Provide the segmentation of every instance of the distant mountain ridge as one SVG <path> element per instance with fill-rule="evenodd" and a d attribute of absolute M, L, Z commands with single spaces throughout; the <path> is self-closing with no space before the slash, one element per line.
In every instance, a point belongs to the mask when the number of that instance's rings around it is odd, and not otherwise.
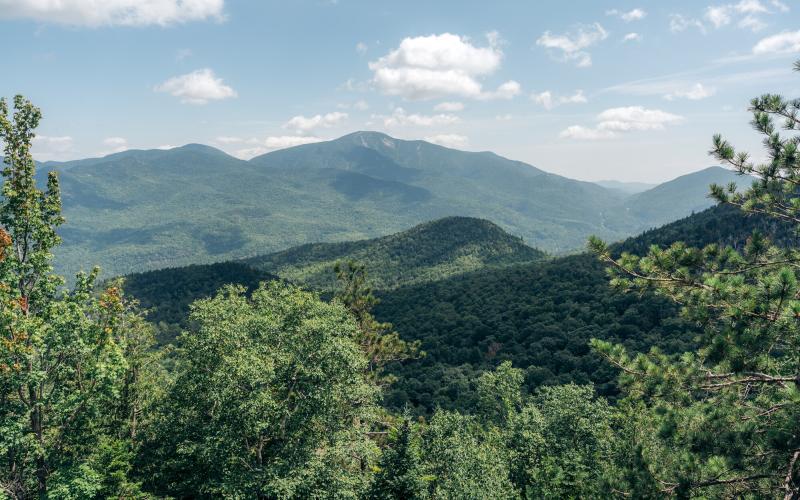
<path fill-rule="evenodd" d="M 404 141 L 376 132 L 356 132 L 335 140 L 283 149 L 245 161 L 208 146 L 193 144 L 167 150 L 132 150 L 103 157 L 42 165 L 40 177 L 49 169 L 60 171 L 67 224 L 59 231 L 65 241 L 57 256 L 57 268 L 69 274 L 96 263 L 103 267 L 105 275 L 253 257 L 308 243 L 362 240 L 391 234 L 424 222 L 451 216 L 485 218 L 540 249 L 556 254 L 581 248 L 591 233 L 613 241 L 659 224 L 665 218 L 659 209 L 651 209 L 646 196 L 634 201 L 620 191 L 551 174 L 527 164 L 486 152 L 464 152 L 420 141 Z M 672 218 L 686 216 L 700 204 L 691 196 L 668 207 Z M 696 182 L 701 190 L 707 190 L 706 178 Z M 702 196 L 699 203 L 711 203 Z"/>
<path fill-rule="evenodd" d="M 642 192 L 657 186 L 657 184 L 640 182 L 629 182 L 613 180 L 602 180 L 600 181 L 595 181 L 594 183 L 608 189 L 616 190 L 626 194 L 634 194 Z"/>
<path fill-rule="evenodd" d="M 625 206 L 628 210 L 655 227 L 677 220 L 693 213 L 700 212 L 716 203 L 709 198 L 709 185 L 714 184 L 726 185 L 733 181 L 741 188 L 749 187 L 752 180 L 742 176 L 730 170 L 717 166 L 713 166 L 693 173 L 684 175 L 632 196 L 625 201 Z"/>

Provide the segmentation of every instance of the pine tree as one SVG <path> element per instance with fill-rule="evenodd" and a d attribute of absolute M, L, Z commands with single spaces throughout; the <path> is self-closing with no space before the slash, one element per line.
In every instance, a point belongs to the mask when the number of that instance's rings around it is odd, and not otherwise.
<path fill-rule="evenodd" d="M 633 432 L 643 461 L 663 492 L 680 496 L 732 497 L 736 496 L 800 498 L 800 285 L 800 248 L 776 246 L 756 232 L 741 252 L 713 244 L 699 250 L 678 242 L 667 248 L 652 247 L 645 257 L 624 254 L 615 259 L 607 245 L 594 238 L 589 245 L 612 267 L 612 284 L 626 290 L 653 290 L 682 304 L 684 315 L 705 327 L 699 349 L 674 359 L 654 349 L 648 354 L 629 355 L 622 347 L 594 340 L 594 347 L 622 370 L 621 381 L 631 402 L 640 401 L 646 416 Z M 750 188 L 739 192 L 735 186 L 711 186 L 711 193 L 719 202 L 739 206 L 744 212 L 784 220 L 800 229 L 800 136 L 783 136 L 775 122 L 777 118 L 789 132 L 800 129 L 800 100 L 787 100 L 769 93 L 752 100 L 753 126 L 764 135 L 768 161 L 754 165 L 746 153 L 738 152 L 718 135 L 714 136 L 712 154 L 738 172 L 756 177 Z"/>
<path fill-rule="evenodd" d="M 335 297 L 352 313 L 358 327 L 358 334 L 356 340 L 361 347 L 368 361 L 368 371 L 375 380 L 384 384 L 390 383 L 394 378 L 385 376 L 383 369 L 388 363 L 411 359 L 425 355 L 419 349 L 420 341 L 408 342 L 401 339 L 398 333 L 393 331 L 393 324 L 377 321 L 371 313 L 372 309 L 378 304 L 379 300 L 375 296 L 372 289 L 367 284 L 367 276 L 366 267 L 362 264 L 351 261 L 345 264 L 337 263 L 333 269 L 341 288 Z"/>

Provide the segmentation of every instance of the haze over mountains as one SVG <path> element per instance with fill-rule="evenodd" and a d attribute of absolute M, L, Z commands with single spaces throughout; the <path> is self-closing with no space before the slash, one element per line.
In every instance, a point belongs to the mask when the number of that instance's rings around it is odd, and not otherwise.
<path fill-rule="evenodd" d="M 636 195 L 547 173 L 530 165 L 486 152 L 464 152 L 421 141 L 398 140 L 377 132 L 356 132 L 335 140 L 283 149 L 244 162 L 212 147 L 194 144 L 168 150 L 127 151 L 100 158 L 45 164 L 41 171 L 59 170 L 68 225 L 61 230 L 65 242 L 57 261 L 60 268 L 71 273 L 87 262 L 99 263 L 107 275 L 195 263 L 218 261 L 261 255 L 306 243 L 348 241 L 386 235 L 424 222 L 453 215 L 486 218 L 530 245 L 555 254 L 581 248 L 591 233 L 614 241 L 712 205 L 706 195 L 710 182 L 727 183 L 735 177 L 730 172 L 716 167 L 682 177 Z"/>

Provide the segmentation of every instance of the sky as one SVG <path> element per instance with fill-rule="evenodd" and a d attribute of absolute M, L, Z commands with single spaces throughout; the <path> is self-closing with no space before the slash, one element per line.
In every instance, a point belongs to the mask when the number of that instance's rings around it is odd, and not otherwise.
<path fill-rule="evenodd" d="M 687 1 L 473 1 L 283 0 L 0 0 L 0 44 L 5 48 L 0 73 L 0 96 L 26 95 L 45 114 L 33 150 L 38 160 L 64 160 L 99 156 L 128 149 L 166 148 L 194 142 L 212 145 L 244 159 L 283 147 L 334 138 L 356 130 L 377 130 L 402 139 L 423 139 L 457 149 L 494 152 L 575 179 L 659 182 L 715 164 L 708 154 L 713 134 L 720 133 L 738 147 L 761 158 L 761 139 L 749 125 L 748 100 L 766 92 L 800 97 L 800 73 L 792 72 L 792 62 L 800 57 L 800 2 L 796 0 Z"/>

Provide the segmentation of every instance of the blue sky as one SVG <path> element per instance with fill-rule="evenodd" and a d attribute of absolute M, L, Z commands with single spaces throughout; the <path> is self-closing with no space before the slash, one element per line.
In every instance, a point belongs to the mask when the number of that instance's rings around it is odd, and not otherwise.
<path fill-rule="evenodd" d="M 170 147 L 192 142 L 211 144 L 243 158 L 289 145 L 333 138 L 355 130 L 379 130 L 401 138 L 422 138 L 466 150 L 490 150 L 562 175 L 589 180 L 661 181 L 714 164 L 706 152 L 716 131 L 759 156 L 761 139 L 749 128 L 748 99 L 765 91 L 800 97 L 800 75 L 791 71 L 792 62 L 800 56 L 800 1 L 745 0 L 728 2 L 470 1 L 406 2 L 297 0 L 285 2 L 204 0 L 0 0 L 0 43 L 5 47 L 0 95 L 26 94 L 46 115 L 35 148 L 37 158 L 60 160 L 95 156 L 128 148 Z"/>

